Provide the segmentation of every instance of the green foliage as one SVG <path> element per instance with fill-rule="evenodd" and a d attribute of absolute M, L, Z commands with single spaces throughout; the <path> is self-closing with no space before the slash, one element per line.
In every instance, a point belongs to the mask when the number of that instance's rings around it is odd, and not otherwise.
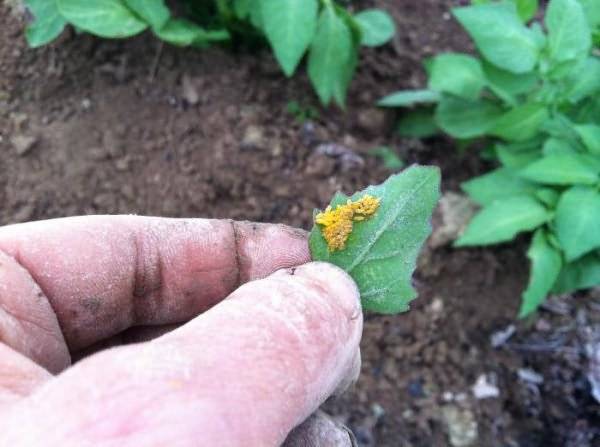
<path fill-rule="evenodd" d="M 382 160 L 384 166 L 388 169 L 392 171 L 397 171 L 403 168 L 405 164 L 395 151 L 389 147 L 385 146 L 380 146 L 382 147 L 377 147 L 371 150 L 370 154 L 379 158 Z"/>
<path fill-rule="evenodd" d="M 379 46 L 389 41 L 395 33 L 393 21 L 386 12 L 376 9 L 365 10 L 354 15 L 331 0 L 211 0 L 203 3 L 191 0 L 183 1 L 191 14 L 183 17 L 173 17 L 164 0 L 24 0 L 36 20 L 27 27 L 26 34 L 29 45 L 35 47 L 44 45 L 55 39 L 68 23 L 86 32 L 105 38 L 126 38 L 150 29 L 157 37 L 173 45 L 201 47 L 234 39 L 254 39 L 259 35 L 269 44 L 285 75 L 289 77 L 295 73 L 303 58 L 307 55 L 309 77 L 322 103 L 326 105 L 334 101 L 343 107 L 348 87 L 356 67 L 360 46 Z"/>
<path fill-rule="evenodd" d="M 53 40 L 60 35 L 66 25 L 66 21 L 60 14 L 55 1 L 41 0 L 28 0 L 27 4 L 34 17 L 34 22 L 27 27 L 26 32 L 26 37 L 31 47 L 38 47 L 46 44 Z"/>
<path fill-rule="evenodd" d="M 286 112 L 292 115 L 298 122 L 303 123 L 309 120 L 314 120 L 319 118 L 319 111 L 314 107 L 310 105 L 304 105 L 297 101 L 293 100 L 286 103 Z"/>
<path fill-rule="evenodd" d="M 395 26 L 393 21 L 389 15 L 381 10 L 371 9 L 360 12 L 354 16 L 362 31 L 361 45 L 373 47 L 385 44 L 387 42 L 395 35 Z"/>
<path fill-rule="evenodd" d="M 263 19 L 263 29 L 285 74 L 289 77 L 293 74 L 314 37 L 319 4 L 317 0 L 261 0 L 261 11 Z"/>
<path fill-rule="evenodd" d="M 513 240 L 519 233 L 535 231 L 527 255 L 531 262 L 531 277 L 523 295 L 520 316 L 528 315 L 536 309 L 550 291 L 564 293 L 600 284 L 600 59 L 592 48 L 600 27 L 600 2 L 593 0 L 550 0 L 542 24 L 532 19 L 537 15 L 538 1 L 500 0 L 474 0 L 472 6 L 455 8 L 452 13 L 471 37 L 480 53 L 478 58 L 453 53 L 438 55 L 426 62 L 429 79 L 427 90 L 396 92 L 383 99 L 379 105 L 410 108 L 402 117 L 401 122 L 433 123 L 429 130 L 436 128 L 460 140 L 486 137 L 493 147 L 492 158 L 498 165 L 493 171 L 463 183 L 462 188 L 482 207 L 455 245 L 462 246 L 495 244 Z"/>
<path fill-rule="evenodd" d="M 319 17 L 314 38 L 310 50 L 308 61 L 308 73 L 321 101 L 327 105 L 333 98 L 340 104 L 344 104 L 347 87 L 356 64 L 356 50 L 358 42 L 353 32 L 344 19 L 332 5 L 323 9 Z"/>
<path fill-rule="evenodd" d="M 549 220 L 552 215 L 541 203 L 531 196 L 523 195 L 516 195 L 493 201 L 488 205 L 484 206 L 480 212 L 475 216 L 464 233 L 456 242 L 456 246 L 488 245 L 512 240 L 520 232 L 533 230 Z"/>
<path fill-rule="evenodd" d="M 397 313 L 408 309 L 408 303 L 417 295 L 411 283 L 411 278 L 419 251 L 430 231 L 429 219 L 439 196 L 440 174 L 438 169 L 429 167 L 413 166 L 400 173 L 393 175 L 385 182 L 376 186 L 370 186 L 363 191 L 354 194 L 350 199 L 355 201 L 367 194 L 381 199 L 379 209 L 370 219 L 356 223 L 344 249 L 336 251 L 330 251 L 319 226 L 315 224 L 310 235 L 309 244 L 313 260 L 330 262 L 346 270 L 356 282 L 359 288 L 364 309 L 382 313 Z M 338 192 L 332 200 L 331 207 L 347 203 L 348 197 Z"/>
<path fill-rule="evenodd" d="M 541 49 L 533 31 L 525 26 L 518 15 L 515 5 L 511 2 L 500 2 L 453 9 L 453 13 L 456 18 L 472 37 L 478 49 L 487 60 L 498 67 L 513 73 L 523 73 L 531 71 L 535 67 Z"/>

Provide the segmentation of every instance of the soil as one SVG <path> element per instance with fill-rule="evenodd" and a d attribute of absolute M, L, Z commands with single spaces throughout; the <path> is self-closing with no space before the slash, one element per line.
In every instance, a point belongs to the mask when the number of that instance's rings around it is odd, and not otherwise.
<path fill-rule="evenodd" d="M 385 179 L 390 172 L 368 151 L 380 145 L 392 147 L 405 162 L 434 164 L 442 167 L 444 191 L 459 191 L 460 182 L 487 169 L 474 152 L 460 157 L 450 141 L 442 137 L 422 141 L 402 139 L 393 133 L 394 116 L 373 107 L 375 100 L 396 89 L 420 87 L 424 80 L 421 58 L 443 51 L 471 51 L 469 42 L 447 11 L 459 1 L 429 0 L 377 0 L 360 2 L 362 6 L 376 4 L 392 12 L 400 31 L 391 45 L 362 52 L 360 67 L 349 93 L 347 111 L 318 106 L 305 74 L 286 80 L 268 52 L 252 53 L 234 49 L 189 50 L 163 46 L 147 34 L 127 41 L 107 41 L 67 32 L 56 43 L 42 49 L 28 50 L 22 39 L 23 17 L 5 3 L 0 6 L 0 153 L 0 224 L 81 214 L 132 213 L 153 215 L 219 217 L 284 223 L 309 229 L 313 207 L 322 207 L 338 188 L 348 193 Z M 447 247 L 426 250 L 415 280 L 420 296 L 409 313 L 397 316 L 367 315 L 363 343 L 363 374 L 353 390 L 326 407 L 354 430 L 362 446 L 600 446 L 599 412 L 588 382 L 586 350 L 600 325 L 600 294 L 593 291 L 580 295 L 555 298 L 532 320 L 515 321 L 520 294 L 527 279 L 524 239 L 514 244 L 493 249 L 457 250 Z M 319 110 L 319 117 L 302 123 L 285 109 L 290 101 Z M 471 387 L 483 379 L 498 395 L 478 400 Z M 336 157 L 324 145 L 335 148 Z"/>

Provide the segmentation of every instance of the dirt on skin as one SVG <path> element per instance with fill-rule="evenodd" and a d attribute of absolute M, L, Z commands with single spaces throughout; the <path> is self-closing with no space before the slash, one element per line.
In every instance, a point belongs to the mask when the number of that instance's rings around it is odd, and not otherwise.
<path fill-rule="evenodd" d="M 362 7 L 375 4 L 391 12 L 400 30 L 391 45 L 362 52 L 360 68 L 350 90 L 347 111 L 319 108 L 304 73 L 286 81 L 268 52 L 253 54 L 233 49 L 187 50 L 161 45 L 148 34 L 128 41 L 104 41 L 67 32 L 52 46 L 30 51 L 22 39 L 23 18 L 5 3 L 0 6 L 0 152 L 0 224 L 89 213 L 134 213 L 167 216 L 221 217 L 283 223 L 309 229 L 313 207 L 323 207 L 338 188 L 348 193 L 385 179 L 390 173 L 368 150 L 381 145 L 392 147 L 405 162 L 434 164 L 442 167 L 444 191 L 459 191 L 459 182 L 488 169 L 473 152 L 459 158 L 451 142 L 441 137 L 422 141 L 401 139 L 393 133 L 394 115 L 372 107 L 377 98 L 397 89 L 420 87 L 424 80 L 420 59 L 444 51 L 471 51 L 469 41 L 449 15 L 449 8 L 461 2 L 437 0 L 407 1 L 380 0 L 360 2 Z M 552 301 L 532 320 L 515 322 L 519 297 L 527 278 L 526 239 L 494 249 L 455 250 L 448 247 L 428 249 L 415 279 L 421 296 L 408 314 L 396 316 L 367 315 L 363 343 L 363 374 L 351 392 L 326 407 L 354 430 L 361 446 L 457 446 L 582 447 L 600 445 L 599 405 L 592 397 L 588 379 L 586 350 L 600 325 L 600 297 L 593 292 Z M 285 110 L 290 100 L 319 109 L 319 117 L 302 123 Z M 482 399 L 475 398 L 472 387 L 477 383 L 492 396 Z"/>

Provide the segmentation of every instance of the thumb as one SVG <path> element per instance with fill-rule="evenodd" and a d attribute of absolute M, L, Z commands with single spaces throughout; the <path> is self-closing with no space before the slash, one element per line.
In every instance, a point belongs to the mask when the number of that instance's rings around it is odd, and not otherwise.
<path fill-rule="evenodd" d="M 310 415 L 349 377 L 355 375 L 362 324 L 358 290 L 350 278 L 341 270 L 329 264 L 311 263 L 294 269 L 282 270 L 264 279 L 247 283 L 210 310 L 176 330 L 150 342 L 116 348 L 98 353 L 82 361 L 48 382 L 13 407 L 0 421 L 0 445 L 21 445 L 72 446 L 90 445 L 149 446 L 171 444 L 179 446 L 211 445 L 216 446 L 279 446 L 291 430 Z"/>

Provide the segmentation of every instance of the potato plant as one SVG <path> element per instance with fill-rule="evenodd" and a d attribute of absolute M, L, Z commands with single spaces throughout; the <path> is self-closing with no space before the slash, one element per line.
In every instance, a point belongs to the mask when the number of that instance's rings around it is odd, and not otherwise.
<path fill-rule="evenodd" d="M 473 39 L 480 56 L 451 53 L 437 55 L 424 63 L 429 78 L 427 90 L 397 92 L 381 100 L 379 105 L 387 107 L 408 107 L 412 109 L 400 122 L 400 131 L 413 136 L 425 136 L 441 130 L 461 141 L 485 138 L 492 144 L 486 153 L 498 165 L 493 171 L 464 183 L 463 188 L 482 208 L 456 243 L 458 247 L 495 244 L 512 241 L 518 233 L 534 232 L 527 255 L 531 262 L 530 279 L 522 298 L 520 316 L 526 316 L 536 310 L 550 292 L 563 293 L 600 285 L 600 60 L 592 47 L 600 25 L 600 3 L 595 0 L 549 0 L 543 22 L 535 20 L 537 2 L 524 0 L 506 1 L 479 1 L 474 5 L 452 9 L 453 15 Z"/>
<path fill-rule="evenodd" d="M 329 262 L 339 266 L 350 274 L 359 287 L 363 309 L 371 311 L 390 314 L 408 310 L 408 303 L 417 295 L 411 283 L 411 278 L 420 249 L 430 232 L 430 217 L 439 197 L 440 175 L 438 168 L 418 166 L 412 166 L 402 172 L 391 176 L 381 185 L 371 186 L 349 197 L 338 192 L 324 211 L 315 210 L 315 224 L 310 235 L 309 244 L 313 260 Z"/>
<path fill-rule="evenodd" d="M 163 0 L 25 0 L 35 19 L 25 30 L 29 46 L 36 47 L 52 42 L 69 23 L 77 29 L 105 38 L 127 38 L 149 29 L 161 40 L 177 46 L 204 46 L 231 40 L 233 36 L 250 39 L 257 33 L 266 39 L 286 76 L 293 76 L 303 58 L 307 55 L 308 74 L 321 102 L 326 105 L 333 101 L 343 106 L 345 102 L 346 92 L 355 70 L 360 46 L 379 46 L 390 40 L 395 31 L 392 19 L 383 10 L 373 9 L 353 14 L 332 0 L 214 0 L 210 2 L 195 0 L 181 0 L 189 13 L 187 17 L 174 17 Z"/>

